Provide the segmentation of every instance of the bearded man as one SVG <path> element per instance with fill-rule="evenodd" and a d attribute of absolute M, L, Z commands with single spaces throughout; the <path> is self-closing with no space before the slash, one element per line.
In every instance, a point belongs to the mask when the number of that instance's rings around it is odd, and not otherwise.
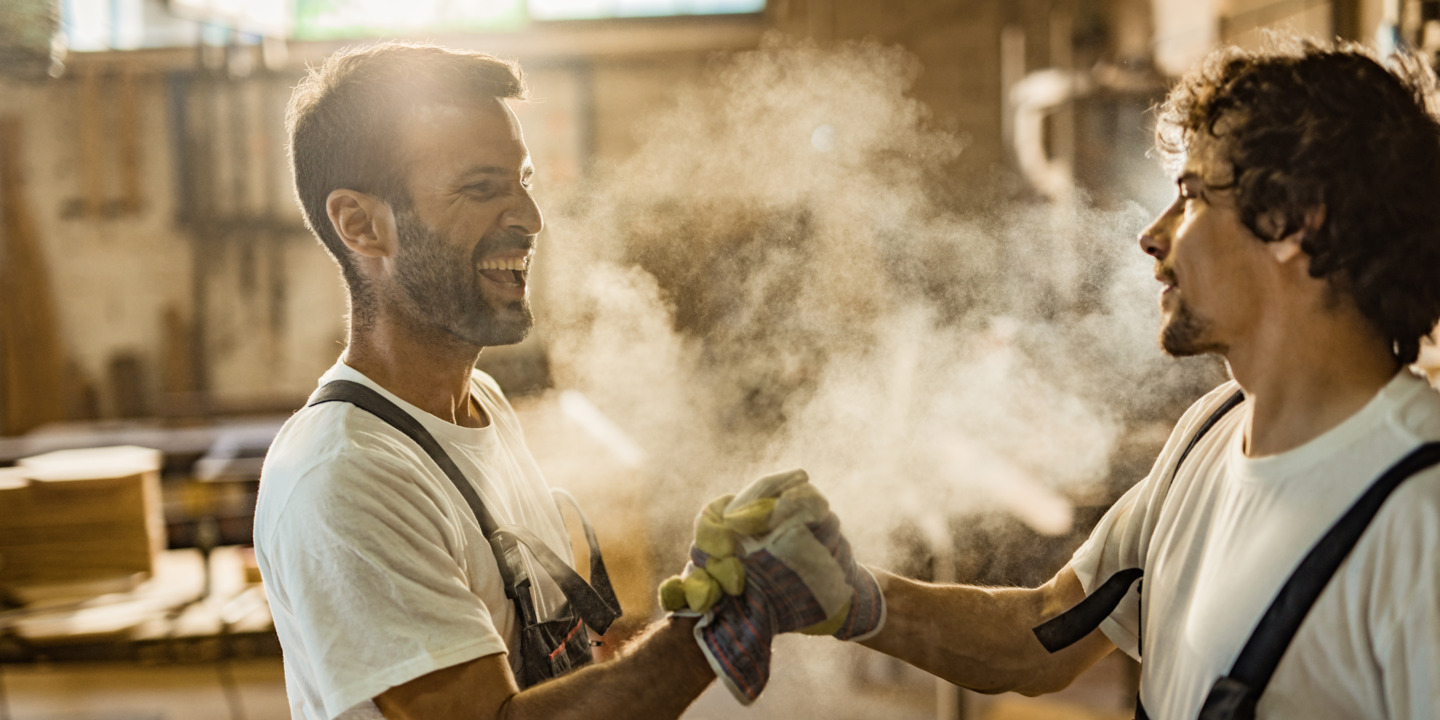
<path fill-rule="evenodd" d="M 694 618 L 663 621 L 616 660 L 591 665 L 588 626 L 600 631 L 619 613 L 601 565 L 592 563 L 591 587 L 574 575 L 568 534 L 547 484 L 526 447 L 515 414 L 494 380 L 474 367 L 483 348 L 519 342 L 532 327 L 526 283 L 543 217 L 531 194 L 534 169 L 510 103 L 525 92 L 518 66 L 478 53 L 393 43 L 339 52 L 310 72 L 294 91 L 287 114 L 294 185 L 308 226 L 334 258 L 348 288 L 350 308 L 347 346 L 309 403 L 286 423 L 266 457 L 256 513 L 255 547 L 284 654 L 286 684 L 294 719 L 675 718 L 715 677 L 696 639 Z"/>

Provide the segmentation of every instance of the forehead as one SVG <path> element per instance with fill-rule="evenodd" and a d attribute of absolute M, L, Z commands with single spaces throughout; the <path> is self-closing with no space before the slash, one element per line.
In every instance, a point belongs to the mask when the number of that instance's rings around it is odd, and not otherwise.
<path fill-rule="evenodd" d="M 518 171 L 530 161 L 519 120 L 505 101 L 498 98 L 482 98 L 471 102 L 417 105 L 404 115 L 398 127 L 401 157 L 413 175 L 428 175 L 440 177 L 461 173 L 476 167 L 484 167 Z"/>

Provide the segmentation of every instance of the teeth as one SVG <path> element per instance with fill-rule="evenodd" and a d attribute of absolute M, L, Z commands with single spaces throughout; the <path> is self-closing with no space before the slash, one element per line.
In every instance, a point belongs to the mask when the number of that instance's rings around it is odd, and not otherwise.
<path fill-rule="evenodd" d="M 501 270 L 522 271 L 526 269 L 527 259 L 523 258 L 482 260 L 475 266 L 480 270 Z"/>

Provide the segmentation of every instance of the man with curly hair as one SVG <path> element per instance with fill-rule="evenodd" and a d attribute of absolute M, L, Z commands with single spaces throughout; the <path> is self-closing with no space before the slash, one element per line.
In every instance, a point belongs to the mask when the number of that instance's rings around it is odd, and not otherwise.
<path fill-rule="evenodd" d="M 1139 715 L 1170 720 L 1218 717 L 1210 689 L 1228 673 L 1282 585 L 1331 526 L 1391 467 L 1426 442 L 1440 440 L 1440 396 L 1406 367 L 1440 315 L 1440 137 L 1435 77 L 1419 60 L 1381 60 L 1361 48 L 1278 42 L 1261 51 L 1219 50 L 1181 81 L 1162 106 L 1156 138 L 1176 173 L 1176 199 L 1139 237 L 1140 248 L 1154 258 L 1162 311 L 1161 346 L 1172 355 L 1218 354 L 1234 376 L 1184 413 L 1149 474 L 1111 508 L 1061 572 L 1035 589 L 932 585 L 879 572 L 889 608 L 885 629 L 865 644 L 976 691 L 1037 694 L 1058 690 L 1116 647 L 1141 660 Z M 1280 607 L 1280 614 L 1303 619 L 1266 684 L 1258 683 L 1256 717 L 1433 719 L 1440 708 L 1440 562 L 1440 468 L 1431 467 L 1400 483 L 1332 575 L 1320 575 L 1319 596 L 1309 610 Z"/>

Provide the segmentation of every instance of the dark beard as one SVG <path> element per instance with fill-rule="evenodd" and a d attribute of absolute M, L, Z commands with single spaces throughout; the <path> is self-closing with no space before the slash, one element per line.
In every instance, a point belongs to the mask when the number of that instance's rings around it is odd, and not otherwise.
<path fill-rule="evenodd" d="M 1172 318 L 1161 328 L 1160 345 L 1165 352 L 1174 357 L 1188 357 L 1213 352 L 1223 352 L 1225 348 L 1205 339 L 1210 329 L 1209 322 L 1193 314 L 1182 300 L 1178 305 Z"/>
<path fill-rule="evenodd" d="M 503 230 L 487 234 L 470 254 L 450 246 L 409 209 L 395 212 L 399 246 L 396 258 L 396 279 L 416 319 L 465 343 L 482 347 L 513 344 L 523 341 L 534 323 L 528 300 L 508 301 L 498 308 L 485 296 L 473 260 L 500 249 L 529 248 L 533 240 L 524 234 Z"/>

